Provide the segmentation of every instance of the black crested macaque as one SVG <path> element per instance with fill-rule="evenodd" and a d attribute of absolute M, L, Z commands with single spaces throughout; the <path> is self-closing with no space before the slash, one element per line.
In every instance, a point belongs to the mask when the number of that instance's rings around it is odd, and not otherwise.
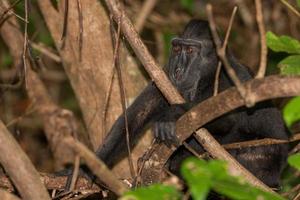
<path fill-rule="evenodd" d="M 163 96 L 154 83 L 150 83 L 127 110 L 130 139 L 132 147 L 143 133 L 143 128 L 150 122 L 154 122 L 154 134 L 159 140 L 168 144 L 176 142 L 175 122 L 181 116 L 190 108 L 194 105 L 209 98 L 213 95 L 214 83 L 215 76 L 218 59 L 209 27 L 208 22 L 201 20 L 191 20 L 186 26 L 181 36 L 172 40 L 172 51 L 167 65 L 165 71 L 171 81 L 185 99 L 187 103 L 183 105 L 169 105 L 167 101 Z M 288 139 L 288 132 L 285 126 L 279 110 L 274 107 L 270 101 L 259 103 L 251 108 L 242 107 L 223 116 L 203 126 L 222 144 L 265 138 Z M 275 188 L 279 186 L 280 176 L 282 169 L 285 164 L 288 152 L 288 145 L 270 145 L 268 146 L 253 147 L 231 150 L 229 151 L 239 162 L 257 177 L 270 187 Z M 125 123 L 123 114 L 118 119 L 113 126 L 105 140 L 103 145 L 96 151 L 97 156 L 105 162 L 110 167 L 117 163 L 120 158 L 126 156 Z M 177 174 L 181 163 L 185 158 L 192 155 L 191 153 L 182 147 L 180 147 L 169 160 L 169 167 L 171 171 Z M 228 50 L 227 55 L 231 65 L 236 72 L 240 80 L 244 82 L 252 78 L 249 70 L 235 59 Z M 222 69 L 219 80 L 219 92 L 234 86 L 226 72 Z M 196 150 L 200 153 L 204 151 L 201 146 L 192 136 L 187 142 Z"/>

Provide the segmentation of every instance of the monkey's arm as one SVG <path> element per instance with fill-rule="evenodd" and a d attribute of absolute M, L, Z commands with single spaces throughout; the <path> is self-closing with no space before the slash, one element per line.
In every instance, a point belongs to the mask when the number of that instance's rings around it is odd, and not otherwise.
<path fill-rule="evenodd" d="M 142 129 L 152 120 L 156 120 L 169 106 L 168 102 L 165 99 L 154 83 L 150 83 L 144 90 L 136 99 L 133 103 L 127 110 L 128 127 L 130 140 L 131 148 L 134 146 L 138 139 L 142 134 Z M 96 155 L 108 165 L 109 168 L 116 164 L 119 160 L 127 155 L 126 138 L 126 134 L 124 112 L 114 124 L 104 141 L 104 143 L 96 150 Z"/>

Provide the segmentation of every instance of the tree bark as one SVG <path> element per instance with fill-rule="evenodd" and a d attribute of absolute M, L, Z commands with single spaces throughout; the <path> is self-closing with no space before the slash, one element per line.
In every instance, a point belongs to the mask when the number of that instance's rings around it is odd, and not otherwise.
<path fill-rule="evenodd" d="M 40 9 L 62 59 L 63 65 L 79 103 L 83 116 L 86 128 L 94 149 L 96 149 L 102 142 L 106 133 L 102 133 L 103 127 L 103 116 L 105 100 L 107 95 L 110 81 L 110 75 L 113 69 L 113 50 L 110 29 L 110 22 L 104 7 L 96 0 L 87 0 L 81 1 L 83 21 L 83 39 L 81 55 L 83 59 L 79 60 L 79 24 L 78 11 L 76 1 L 69 1 L 67 33 L 65 39 L 65 43 L 64 48 L 61 48 L 61 38 L 63 27 L 64 7 L 64 0 L 59 2 L 58 10 L 55 9 L 49 0 L 39 0 L 38 2 Z M 126 92 L 129 102 L 132 102 L 133 98 L 137 96 L 138 92 L 145 86 L 146 82 L 132 57 L 128 53 L 125 48 L 121 48 L 121 67 L 123 71 Z M 107 112 L 106 127 L 107 132 L 115 120 L 122 113 L 119 85 L 115 74 Z M 133 158 L 135 162 L 150 142 L 149 137 L 142 140 L 133 152 Z M 121 166 L 114 171 L 120 175 L 128 174 L 127 160 L 118 165 Z"/>

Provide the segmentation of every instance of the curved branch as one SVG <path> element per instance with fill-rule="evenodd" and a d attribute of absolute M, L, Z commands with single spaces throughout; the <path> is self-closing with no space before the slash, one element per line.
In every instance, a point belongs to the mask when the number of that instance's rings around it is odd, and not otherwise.
<path fill-rule="evenodd" d="M 202 102 L 183 115 L 177 122 L 176 126 L 178 135 L 181 141 L 186 139 L 195 131 L 200 127 L 213 120 L 237 108 L 246 105 L 235 87 L 226 90 L 218 95 L 207 100 Z M 285 76 L 270 76 L 263 79 L 257 80 L 251 80 L 245 83 L 245 87 L 250 89 L 252 91 L 256 91 L 252 94 L 255 102 L 258 102 L 270 99 L 278 98 L 283 97 L 287 97 L 300 95 L 300 76 L 289 77 Z"/>
<path fill-rule="evenodd" d="M 244 101 L 235 87 L 226 90 L 216 96 L 210 98 L 198 104 L 180 118 L 176 124 L 176 130 L 178 138 L 182 142 L 188 138 L 194 132 L 200 127 L 217 118 L 237 108 L 245 105 Z M 285 76 L 271 76 L 261 79 L 250 80 L 244 84 L 246 88 L 250 88 L 253 93 L 253 99 L 257 102 L 282 97 L 287 97 L 300 95 L 300 76 L 289 77 Z M 156 182 L 163 179 L 163 175 L 157 176 L 158 180 L 149 179 L 147 174 L 151 174 L 155 177 L 153 174 L 161 174 L 164 165 L 171 155 L 176 149 L 170 149 L 164 145 L 160 145 L 153 153 L 150 159 L 154 163 L 158 163 L 154 166 L 150 166 L 144 169 L 143 174 L 145 174 L 145 183 L 150 180 Z"/>

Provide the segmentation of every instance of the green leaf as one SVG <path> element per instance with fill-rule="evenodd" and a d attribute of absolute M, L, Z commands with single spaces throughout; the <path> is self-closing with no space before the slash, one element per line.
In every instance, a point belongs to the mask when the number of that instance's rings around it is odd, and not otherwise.
<path fill-rule="evenodd" d="M 296 97 L 295 97 L 288 102 L 283 109 L 283 114 L 284 120 L 287 126 L 290 127 L 291 127 L 292 124 L 300 120 L 300 96 Z"/>
<path fill-rule="evenodd" d="M 173 187 L 171 186 L 167 186 L 159 184 L 155 184 L 148 187 L 141 187 L 133 191 L 126 192 L 120 199 L 121 200 L 154 200 L 152 199 L 159 200 L 177 200 L 181 198 L 181 194 Z"/>
<path fill-rule="evenodd" d="M 297 5 L 300 9 L 300 0 L 297 0 Z"/>
<path fill-rule="evenodd" d="M 273 33 L 269 31 L 266 35 L 267 45 L 269 48 L 276 52 L 284 52 L 292 54 L 300 54 L 300 45 L 299 41 L 288 36 L 281 36 L 279 37 L 277 36 Z"/>
<path fill-rule="evenodd" d="M 299 153 L 292 155 L 288 157 L 288 161 L 289 165 L 290 165 L 294 167 L 299 170 L 300 170 L 300 153 Z"/>
<path fill-rule="evenodd" d="M 182 6 L 186 9 L 191 13 L 193 13 L 193 12 L 195 8 L 195 4 L 194 0 L 181 0 L 180 2 Z"/>
<path fill-rule="evenodd" d="M 278 66 L 280 69 L 280 73 L 284 75 L 300 75 L 300 55 L 291 55 L 293 56 L 289 56 L 281 61 L 278 65 Z"/>
<path fill-rule="evenodd" d="M 222 194 L 232 199 L 239 200 L 251 200 L 255 199 L 274 200 L 281 200 L 285 199 L 276 194 L 269 193 L 245 183 L 239 183 L 241 182 L 234 178 L 236 177 L 233 177 L 222 180 L 219 180 L 214 183 L 214 190 L 221 194 Z"/>
<path fill-rule="evenodd" d="M 194 200 L 205 200 L 207 196 L 211 186 L 212 182 L 212 176 L 211 171 L 207 166 L 206 162 L 205 161 L 193 158 L 188 158 L 183 164 L 181 170 L 181 172 L 183 176 L 186 181 L 192 196 Z"/>
<path fill-rule="evenodd" d="M 208 193 L 210 189 L 212 189 L 220 194 L 236 200 L 251 200 L 255 199 L 274 200 L 283 200 L 283 198 L 276 194 L 269 193 L 257 188 L 250 185 L 243 180 L 242 177 L 234 177 L 229 175 L 228 172 L 226 163 L 224 161 L 214 160 L 208 162 L 194 158 L 188 158 L 184 163 L 181 169 L 182 174 L 188 185 L 193 199 L 201 200 L 206 198 Z"/>

